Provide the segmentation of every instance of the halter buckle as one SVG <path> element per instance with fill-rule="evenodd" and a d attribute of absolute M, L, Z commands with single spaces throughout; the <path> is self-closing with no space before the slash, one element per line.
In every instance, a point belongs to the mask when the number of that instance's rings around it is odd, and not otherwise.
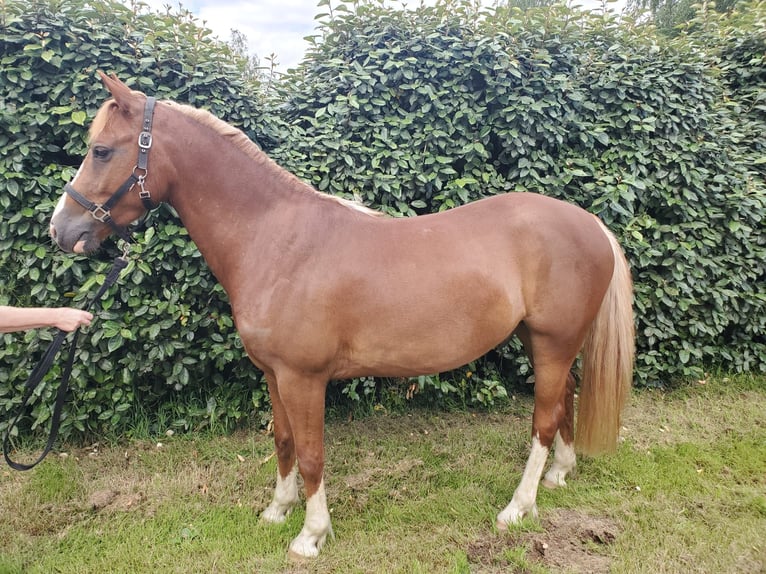
<path fill-rule="evenodd" d="M 153 139 L 152 134 L 147 131 L 142 131 L 138 137 L 138 144 L 143 152 L 147 152 L 152 147 Z"/>
<path fill-rule="evenodd" d="M 105 210 L 101 205 L 95 205 L 90 211 L 93 218 L 103 223 L 108 222 L 111 218 L 110 210 Z"/>

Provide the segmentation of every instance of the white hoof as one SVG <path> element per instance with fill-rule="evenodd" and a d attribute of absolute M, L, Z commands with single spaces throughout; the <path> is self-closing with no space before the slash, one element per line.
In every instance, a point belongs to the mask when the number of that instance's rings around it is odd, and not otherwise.
<path fill-rule="evenodd" d="M 261 513 L 261 521 L 272 524 L 279 524 L 284 523 L 292 508 L 292 505 L 284 505 L 273 502 Z"/>
<path fill-rule="evenodd" d="M 313 558 L 317 557 L 326 539 L 326 534 L 318 536 L 308 533 L 305 528 L 291 543 L 289 549 L 289 557 L 293 559 L 300 559 Z"/>
<path fill-rule="evenodd" d="M 498 514 L 496 521 L 496 527 L 501 531 L 507 531 L 510 525 L 519 525 L 526 516 L 531 516 L 536 519 L 538 518 L 538 512 L 536 504 L 534 504 L 527 510 L 522 509 L 512 502 L 502 512 Z"/>
<path fill-rule="evenodd" d="M 324 544 L 328 534 L 332 535 L 332 529 L 330 517 L 326 502 L 324 483 L 322 480 L 316 493 L 308 498 L 306 505 L 306 518 L 301 532 L 291 543 L 289 549 L 289 556 L 293 558 L 313 558 L 318 556 L 321 549 Z"/>
<path fill-rule="evenodd" d="M 549 489 L 554 489 L 560 487 L 566 487 L 567 485 L 565 479 L 566 473 L 559 472 L 555 472 L 552 470 L 545 474 L 545 476 L 542 482 L 543 486 Z"/>

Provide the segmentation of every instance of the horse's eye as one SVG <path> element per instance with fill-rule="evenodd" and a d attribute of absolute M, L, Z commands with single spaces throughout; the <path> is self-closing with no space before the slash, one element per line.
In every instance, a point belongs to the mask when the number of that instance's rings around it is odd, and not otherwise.
<path fill-rule="evenodd" d="M 109 159 L 111 155 L 111 149 L 103 146 L 97 146 L 92 149 L 93 157 L 98 160 L 105 161 Z"/>

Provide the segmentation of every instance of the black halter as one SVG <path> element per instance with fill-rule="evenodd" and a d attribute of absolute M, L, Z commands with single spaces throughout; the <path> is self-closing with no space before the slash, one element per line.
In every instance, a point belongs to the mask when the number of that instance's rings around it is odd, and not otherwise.
<path fill-rule="evenodd" d="M 144 113 L 142 130 L 138 137 L 138 143 L 139 151 L 137 163 L 129 177 L 105 203 L 98 204 L 89 200 L 75 190 L 71 183 L 67 183 L 64 188 L 66 193 L 89 212 L 94 219 L 110 226 L 120 238 L 129 243 L 131 239 L 126 228 L 118 226 L 111 217 L 111 210 L 126 193 L 133 189 L 136 184 L 140 186 L 139 196 L 146 209 L 151 210 L 155 207 L 152 202 L 150 193 L 145 187 L 145 179 L 148 173 L 148 156 L 153 140 L 151 131 L 156 98 L 147 96 Z"/>

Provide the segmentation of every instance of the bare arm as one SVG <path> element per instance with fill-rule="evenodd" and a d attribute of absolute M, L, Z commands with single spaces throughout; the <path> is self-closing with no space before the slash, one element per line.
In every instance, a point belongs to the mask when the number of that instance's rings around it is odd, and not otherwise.
<path fill-rule="evenodd" d="M 12 332 L 45 327 L 56 327 L 65 331 L 71 331 L 82 325 L 90 325 L 94 315 L 86 311 L 65 307 L 53 308 L 0 306 L 0 333 Z"/>

